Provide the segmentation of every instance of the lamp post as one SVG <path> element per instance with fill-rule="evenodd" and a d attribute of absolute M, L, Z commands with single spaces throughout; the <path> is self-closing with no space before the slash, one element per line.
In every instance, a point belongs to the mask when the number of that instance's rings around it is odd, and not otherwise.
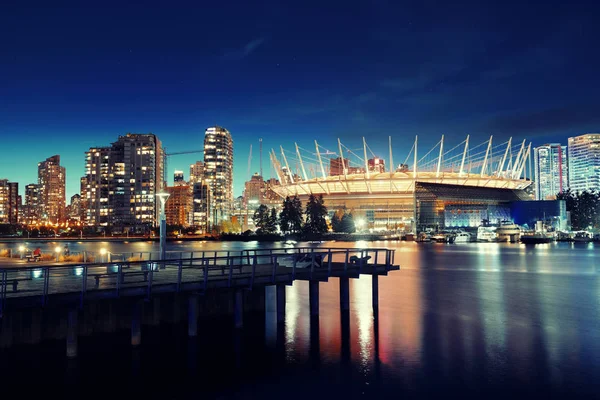
<path fill-rule="evenodd" d="M 156 194 L 160 202 L 160 212 L 159 216 L 160 226 L 160 260 L 164 260 L 166 257 L 166 224 L 165 205 L 170 193 L 161 192 Z"/>
<path fill-rule="evenodd" d="M 57 246 L 58 247 L 55 247 L 56 258 L 56 262 L 59 262 L 59 257 L 62 250 L 61 247 Z"/>
<path fill-rule="evenodd" d="M 20 247 L 19 245 L 20 259 L 23 259 L 24 256 L 25 246 L 21 245 Z"/>

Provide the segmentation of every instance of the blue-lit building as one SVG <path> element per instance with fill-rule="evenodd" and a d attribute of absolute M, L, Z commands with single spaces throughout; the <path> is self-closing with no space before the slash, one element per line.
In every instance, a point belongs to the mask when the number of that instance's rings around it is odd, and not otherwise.
<path fill-rule="evenodd" d="M 536 221 L 545 221 L 546 225 L 559 230 L 568 230 L 568 217 L 566 209 L 566 200 L 540 200 L 538 201 L 515 201 L 511 203 L 510 210 L 513 221 L 519 225 L 526 225 L 531 228 L 535 227 Z"/>

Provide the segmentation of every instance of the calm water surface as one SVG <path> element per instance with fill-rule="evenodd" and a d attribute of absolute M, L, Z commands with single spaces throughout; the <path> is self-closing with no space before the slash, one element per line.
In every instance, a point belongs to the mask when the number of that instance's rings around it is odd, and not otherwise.
<path fill-rule="evenodd" d="M 446 397 L 458 398 L 509 397 L 596 397 L 600 391 L 600 245 L 559 243 L 534 246 L 503 244 L 443 244 L 404 242 L 357 243 L 361 246 L 394 247 L 401 270 L 380 278 L 380 303 L 378 313 L 371 306 L 371 279 L 366 277 L 351 281 L 351 312 L 346 315 L 340 313 L 338 279 L 320 284 L 320 318 L 310 319 L 307 282 L 298 282 L 287 288 L 286 323 L 277 330 L 266 328 L 264 315 L 246 315 L 244 330 L 234 331 L 230 317 L 200 321 L 202 333 L 197 339 L 187 339 L 185 324 L 144 327 L 140 349 L 131 349 L 129 332 L 80 338 L 80 357 L 74 361 L 66 361 L 64 341 L 0 352 L 3 388 L 14 386 L 23 393 L 39 389 L 55 393 L 66 391 L 74 397 L 130 395 L 153 398 L 260 398 L 295 399 L 344 397 L 351 398 Z M 169 242 L 169 251 L 255 248 L 257 243 Z M 102 243 L 113 253 L 158 250 L 154 242 Z M 96 249 L 100 244 L 70 242 L 71 251 Z M 341 248 L 352 243 L 327 243 Z M 57 244 L 43 243 L 51 249 Z"/>

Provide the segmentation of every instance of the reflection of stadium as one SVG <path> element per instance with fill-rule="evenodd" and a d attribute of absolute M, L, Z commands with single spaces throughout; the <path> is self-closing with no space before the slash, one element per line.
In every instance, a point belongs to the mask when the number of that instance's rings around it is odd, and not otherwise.
<path fill-rule="evenodd" d="M 355 217 L 364 219 L 370 229 L 392 229 L 404 227 L 407 231 L 414 230 L 413 222 L 417 220 L 419 229 L 430 227 L 460 227 L 479 226 L 484 218 L 493 223 L 510 217 L 510 201 L 529 199 L 525 189 L 532 183 L 527 177 L 531 172 L 531 144 L 526 146 L 525 141 L 513 147 L 512 140 L 496 145 L 492 145 L 492 139 L 473 147 L 469 147 L 469 137 L 450 150 L 444 151 L 444 140 L 443 135 L 441 141 L 419 159 L 417 155 L 417 138 L 414 143 L 404 163 L 390 171 L 385 170 L 385 160 L 375 156 L 363 138 L 361 157 L 338 141 L 337 152 L 331 152 L 315 142 L 315 150 L 311 152 L 296 146 L 295 152 L 288 152 L 281 148 L 281 161 L 273 150 L 270 157 L 281 184 L 273 188 L 281 197 L 298 195 L 304 202 L 309 194 L 322 194 L 331 214 L 341 208 L 351 210 Z M 394 165 L 390 146 L 389 165 Z"/>

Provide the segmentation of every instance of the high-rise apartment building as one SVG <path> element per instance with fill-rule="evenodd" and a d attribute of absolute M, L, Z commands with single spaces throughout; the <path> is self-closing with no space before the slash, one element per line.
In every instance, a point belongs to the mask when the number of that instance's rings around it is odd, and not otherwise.
<path fill-rule="evenodd" d="M 205 171 L 204 163 L 198 160 L 195 164 L 191 164 L 190 167 L 190 177 L 189 181 L 191 185 L 192 184 L 200 182 L 204 179 L 204 175 Z"/>
<path fill-rule="evenodd" d="M 534 149 L 535 193 L 536 200 L 548 200 L 555 199 L 557 194 L 562 192 L 567 189 L 568 184 L 567 173 L 567 148 L 555 142 L 550 144 L 545 144 Z"/>
<path fill-rule="evenodd" d="M 586 190 L 600 190 L 600 133 L 591 133 L 574 137 L 568 138 L 568 176 L 569 188 L 575 192 L 580 192 Z"/>
<path fill-rule="evenodd" d="M 157 204 L 156 194 L 163 189 L 163 172 L 164 158 L 162 145 L 159 139 L 153 134 L 139 134 L 129 133 L 121 137 L 109 147 L 103 147 L 91 148 L 86 154 L 86 176 L 82 178 L 82 188 L 83 202 L 86 208 L 86 223 L 90 225 L 114 226 L 119 227 L 134 226 L 137 231 L 144 231 L 155 225 L 158 218 L 159 208 Z"/>
<path fill-rule="evenodd" d="M 192 224 L 193 216 L 193 212 L 192 208 L 193 204 L 192 191 L 192 187 L 188 185 L 176 185 L 171 187 L 167 187 L 166 191 L 170 194 L 165 205 L 165 211 L 167 224 L 172 225 L 180 225 L 184 227 L 188 227 Z"/>
<path fill-rule="evenodd" d="M 192 225 L 198 228 L 199 232 L 203 234 L 211 232 L 211 222 L 212 224 L 211 215 L 212 215 L 211 208 L 211 199 L 209 186 L 205 181 L 194 183 L 192 187 L 192 196 L 193 200 L 192 211 Z"/>
<path fill-rule="evenodd" d="M 80 194 L 76 194 L 71 197 L 70 203 L 67 208 L 67 217 L 72 220 L 80 221 L 82 217 L 82 209 L 81 204 L 82 206 L 81 198 Z"/>
<path fill-rule="evenodd" d="M 217 225 L 219 221 L 230 219 L 233 200 L 233 142 L 230 133 L 224 128 L 216 126 L 207 128 L 205 132 L 204 143 L 204 156 L 205 178 L 210 188 L 213 213 L 213 223 Z"/>
<path fill-rule="evenodd" d="M 38 182 L 40 189 L 40 217 L 42 221 L 54 223 L 63 222 L 65 219 L 66 195 L 65 185 L 66 179 L 66 171 L 64 167 L 60 165 L 60 155 L 55 155 L 38 164 Z"/>
<path fill-rule="evenodd" d="M 373 157 L 375 158 L 368 159 L 368 164 L 369 172 L 380 173 L 386 172 L 385 171 L 385 160 L 378 157 Z"/>
<path fill-rule="evenodd" d="M 9 224 L 14 225 L 19 222 L 19 206 L 18 183 L 14 182 L 10 182 L 6 179 L 0 179 L 0 224 Z"/>
<path fill-rule="evenodd" d="M 23 216 L 24 216 L 24 222 L 29 225 L 33 225 L 40 222 L 41 197 L 40 192 L 40 185 L 36 184 L 28 184 L 25 188 L 25 200 Z"/>

